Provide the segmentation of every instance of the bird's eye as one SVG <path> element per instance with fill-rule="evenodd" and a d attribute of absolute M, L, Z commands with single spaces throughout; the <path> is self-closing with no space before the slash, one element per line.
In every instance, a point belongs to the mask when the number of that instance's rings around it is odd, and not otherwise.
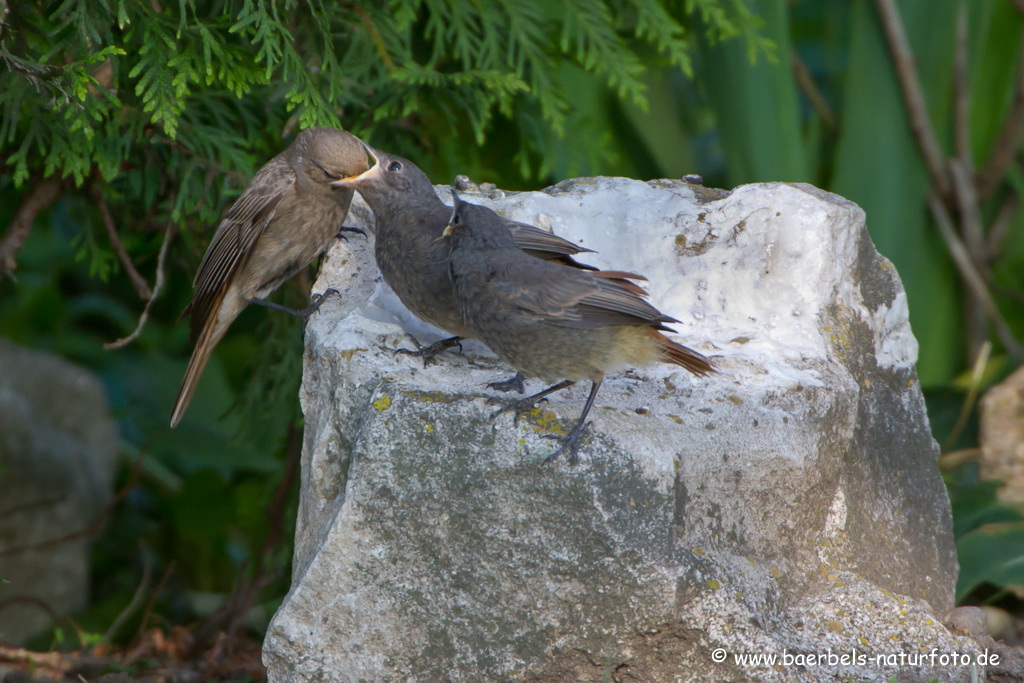
<path fill-rule="evenodd" d="M 388 167 L 389 171 L 397 172 L 402 170 L 402 164 L 397 161 L 393 161 Z"/>
<path fill-rule="evenodd" d="M 332 172 L 327 170 L 324 166 L 315 160 L 311 160 L 316 167 L 323 172 L 326 177 L 330 179 L 336 180 L 341 178 L 341 175 Z"/>
<path fill-rule="evenodd" d="M 455 225 L 459 225 L 461 221 L 460 217 L 457 213 L 452 219 L 452 223 Z"/>

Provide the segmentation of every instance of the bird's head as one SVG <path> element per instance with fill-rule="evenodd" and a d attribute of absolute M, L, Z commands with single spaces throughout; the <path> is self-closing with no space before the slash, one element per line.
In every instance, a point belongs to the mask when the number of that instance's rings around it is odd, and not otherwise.
<path fill-rule="evenodd" d="M 430 198 L 434 196 L 433 186 L 428 176 L 412 162 L 402 157 L 376 150 L 364 142 L 360 141 L 372 165 L 368 169 L 358 174 L 336 180 L 330 184 L 334 188 L 349 188 L 357 190 L 376 212 L 385 198 L 411 194 L 414 195 L 429 193 Z"/>
<path fill-rule="evenodd" d="M 303 174 L 304 180 L 329 190 L 332 182 L 345 178 L 357 176 L 371 167 L 361 141 L 351 133 L 328 127 L 316 127 L 301 131 L 293 145 L 296 154 L 294 164 L 298 173 Z"/>
<path fill-rule="evenodd" d="M 489 208 L 463 201 L 456 191 L 452 189 L 453 205 L 452 215 L 440 239 L 448 241 L 453 250 L 464 244 L 487 249 L 516 247 L 514 239 L 499 216 Z"/>

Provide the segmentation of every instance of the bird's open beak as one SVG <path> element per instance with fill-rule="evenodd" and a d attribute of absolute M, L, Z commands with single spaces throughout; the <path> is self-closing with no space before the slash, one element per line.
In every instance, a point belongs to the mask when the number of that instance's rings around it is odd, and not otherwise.
<path fill-rule="evenodd" d="M 452 233 L 452 225 L 448 224 L 444 230 L 441 236 L 434 241 L 439 242 L 449 237 Z"/>
<path fill-rule="evenodd" d="M 368 156 L 374 162 L 369 169 L 360 174 L 354 176 L 350 176 L 330 183 L 331 187 L 336 188 L 350 188 L 355 189 L 366 182 L 380 175 L 381 171 L 381 165 L 379 161 L 379 157 L 375 150 L 366 143 L 360 140 Z"/>

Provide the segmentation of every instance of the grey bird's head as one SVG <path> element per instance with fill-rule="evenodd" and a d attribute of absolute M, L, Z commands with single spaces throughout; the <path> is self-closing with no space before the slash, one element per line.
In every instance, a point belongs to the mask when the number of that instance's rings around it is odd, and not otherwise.
<path fill-rule="evenodd" d="M 360 141 L 366 153 L 373 160 L 373 166 L 358 175 L 337 180 L 330 185 L 335 188 L 349 188 L 357 190 L 375 213 L 392 208 L 396 205 L 415 203 L 419 200 L 434 202 L 438 201 L 429 177 L 412 162 L 402 157 L 379 151 Z"/>
<path fill-rule="evenodd" d="M 453 189 L 452 194 L 454 204 L 451 218 L 441 237 L 447 239 L 453 251 L 466 248 L 487 250 L 496 249 L 510 249 L 518 250 L 515 240 L 502 218 L 489 208 L 463 201 Z"/>
<path fill-rule="evenodd" d="M 301 131 L 288 150 L 291 164 L 296 173 L 296 179 L 301 189 L 329 194 L 332 190 L 331 183 L 340 179 L 355 176 L 369 169 L 369 162 L 360 140 L 350 133 L 330 127 L 315 127 Z"/>

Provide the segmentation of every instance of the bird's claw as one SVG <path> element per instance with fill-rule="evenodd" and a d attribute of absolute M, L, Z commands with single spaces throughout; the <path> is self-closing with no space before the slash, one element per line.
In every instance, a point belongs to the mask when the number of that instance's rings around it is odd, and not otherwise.
<path fill-rule="evenodd" d="M 520 394 L 525 394 L 524 376 L 521 372 L 517 372 L 515 376 L 507 380 L 488 383 L 486 386 L 502 392 L 506 392 L 515 391 Z"/>
<path fill-rule="evenodd" d="M 457 346 L 461 355 L 463 349 L 459 337 L 454 337 L 440 340 L 428 346 L 424 347 L 412 335 L 408 335 L 416 346 L 416 351 L 402 348 L 395 349 L 393 353 L 396 355 L 400 353 L 403 354 L 422 358 L 424 362 L 424 367 L 428 366 L 431 362 L 436 362 L 436 356 L 440 353 L 447 349 Z"/>
<path fill-rule="evenodd" d="M 579 459 L 577 452 L 581 441 L 588 431 L 591 423 L 587 421 L 585 424 L 576 426 L 568 435 L 564 436 L 553 434 L 548 434 L 542 435 L 542 437 L 560 441 L 563 443 L 556 451 L 544 458 L 543 463 L 548 463 L 553 461 L 564 452 L 568 449 L 568 460 L 570 465 L 574 465 L 578 463 Z"/>
<path fill-rule="evenodd" d="M 366 231 L 360 228 L 349 226 L 341 226 L 338 230 L 335 236 L 336 238 L 348 241 L 347 233 L 353 233 L 358 234 L 364 237 L 364 239 L 368 239 Z"/>
<path fill-rule="evenodd" d="M 323 303 L 331 296 L 340 294 L 335 288 L 329 288 L 322 293 L 311 295 L 310 304 L 306 308 L 299 312 L 299 315 L 306 323 L 314 313 L 318 312 Z"/>
<path fill-rule="evenodd" d="M 531 411 L 542 402 L 549 401 L 546 397 L 536 399 L 529 397 L 525 399 L 509 402 L 490 416 L 489 420 L 493 421 L 502 414 L 510 411 L 514 413 L 513 418 L 513 424 L 517 424 L 520 418 Z M 500 405 L 506 403 L 499 398 L 495 397 L 491 397 L 486 400 L 487 405 Z"/>

